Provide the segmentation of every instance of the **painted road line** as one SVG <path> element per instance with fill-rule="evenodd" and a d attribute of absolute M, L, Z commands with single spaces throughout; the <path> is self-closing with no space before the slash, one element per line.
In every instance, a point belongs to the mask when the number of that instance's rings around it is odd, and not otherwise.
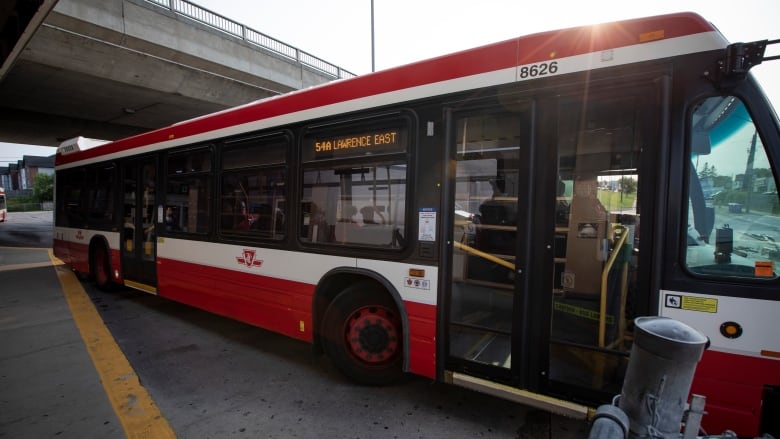
<path fill-rule="evenodd" d="M 73 318 L 95 366 L 111 404 L 123 427 L 127 438 L 156 438 L 164 439 L 177 437 L 145 388 L 141 385 L 138 377 L 105 325 L 91 301 L 73 272 L 69 269 L 49 250 L 50 259 L 54 265 Z"/>

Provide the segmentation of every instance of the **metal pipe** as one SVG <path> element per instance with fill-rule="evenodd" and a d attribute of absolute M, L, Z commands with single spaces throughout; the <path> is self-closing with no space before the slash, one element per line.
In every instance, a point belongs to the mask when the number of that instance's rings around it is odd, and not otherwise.
<path fill-rule="evenodd" d="M 621 235 L 614 247 L 613 251 L 603 269 L 601 279 L 600 303 L 599 328 L 599 347 L 604 348 L 606 345 L 606 325 L 608 281 L 609 273 L 617 258 L 623 251 L 623 246 L 625 243 L 629 234 L 625 226 L 619 226 L 622 230 Z M 622 316 L 616 316 L 616 319 L 621 319 L 624 317 Z"/>
<path fill-rule="evenodd" d="M 694 329 L 681 322 L 666 317 L 640 317 L 635 320 L 635 338 L 618 406 L 626 413 L 630 421 L 630 438 L 679 439 L 683 416 L 697 362 L 700 360 L 707 341 L 706 337 Z"/>
<path fill-rule="evenodd" d="M 629 430 L 629 421 L 628 417 L 623 410 L 613 405 L 602 405 L 597 409 L 593 419 L 591 428 L 588 439 L 627 439 Z"/>

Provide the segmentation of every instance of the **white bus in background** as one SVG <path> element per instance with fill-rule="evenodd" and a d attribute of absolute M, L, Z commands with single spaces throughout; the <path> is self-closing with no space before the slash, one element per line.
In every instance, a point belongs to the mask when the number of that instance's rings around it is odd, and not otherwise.
<path fill-rule="evenodd" d="M 0 187 L 0 222 L 5 222 L 7 217 L 7 210 L 6 195 L 4 189 L 5 188 Z"/>

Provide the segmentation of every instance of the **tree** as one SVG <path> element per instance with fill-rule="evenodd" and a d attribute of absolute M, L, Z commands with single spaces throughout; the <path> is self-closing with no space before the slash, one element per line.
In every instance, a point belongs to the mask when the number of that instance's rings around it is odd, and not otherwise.
<path fill-rule="evenodd" d="M 53 179 L 52 175 L 39 173 L 35 177 L 34 181 L 33 196 L 38 202 L 53 201 Z"/>
<path fill-rule="evenodd" d="M 706 162 L 705 161 L 704 167 L 702 171 L 700 171 L 699 176 L 702 180 L 708 177 L 712 177 L 713 178 L 718 176 L 718 173 L 714 165 L 710 167 L 708 163 Z"/>
<path fill-rule="evenodd" d="M 767 168 L 755 168 L 753 171 L 756 178 L 772 178 L 773 176 L 771 169 Z"/>
<path fill-rule="evenodd" d="M 733 185 L 732 182 L 732 178 L 728 176 L 718 176 L 713 178 L 713 186 L 718 188 L 731 189 Z"/>
<path fill-rule="evenodd" d="M 619 182 L 621 192 L 628 194 L 636 192 L 637 188 L 637 181 L 630 177 L 622 177 Z"/>

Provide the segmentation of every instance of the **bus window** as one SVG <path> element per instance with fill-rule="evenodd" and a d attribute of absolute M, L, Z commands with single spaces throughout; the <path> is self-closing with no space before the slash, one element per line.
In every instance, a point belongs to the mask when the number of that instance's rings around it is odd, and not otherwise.
<path fill-rule="evenodd" d="M 780 262 L 780 204 L 778 200 L 777 184 L 761 139 L 744 104 L 737 97 L 710 97 L 700 103 L 691 115 L 690 158 L 688 182 L 688 199 L 685 265 L 693 274 L 764 279 L 774 279 L 779 275 L 776 263 Z"/>
<path fill-rule="evenodd" d="M 115 225 L 114 214 L 115 216 L 115 199 L 114 190 L 116 178 L 116 169 L 114 165 L 106 165 L 87 170 L 85 187 L 86 197 L 87 222 L 90 228 L 102 230 L 111 230 Z"/>
<path fill-rule="evenodd" d="M 76 170 L 61 172 L 58 175 L 57 192 L 56 203 L 57 201 L 56 225 L 60 227 L 66 227 L 81 228 L 85 226 L 86 213 L 82 200 L 82 193 L 85 181 L 85 169 L 76 169 Z"/>
<path fill-rule="evenodd" d="M 302 205 L 303 219 L 301 234 L 304 241 L 348 245 L 361 245 L 398 248 L 403 245 L 405 217 L 407 168 L 406 163 L 391 162 L 368 164 L 357 167 L 336 167 L 332 169 L 314 169 L 305 171 Z"/>
<path fill-rule="evenodd" d="M 285 195 L 286 181 L 286 154 L 288 143 L 287 137 L 273 137 L 247 140 L 226 146 L 223 152 L 221 196 L 220 229 L 224 233 L 263 239 L 282 240 L 286 235 L 286 225 L 287 211 Z"/>
<path fill-rule="evenodd" d="M 167 164 L 168 174 L 166 197 L 166 207 L 164 215 L 165 230 L 169 232 L 182 232 L 204 234 L 209 231 L 209 208 L 211 201 L 210 193 L 212 165 L 210 149 L 200 149 L 180 152 L 169 155 Z"/>

